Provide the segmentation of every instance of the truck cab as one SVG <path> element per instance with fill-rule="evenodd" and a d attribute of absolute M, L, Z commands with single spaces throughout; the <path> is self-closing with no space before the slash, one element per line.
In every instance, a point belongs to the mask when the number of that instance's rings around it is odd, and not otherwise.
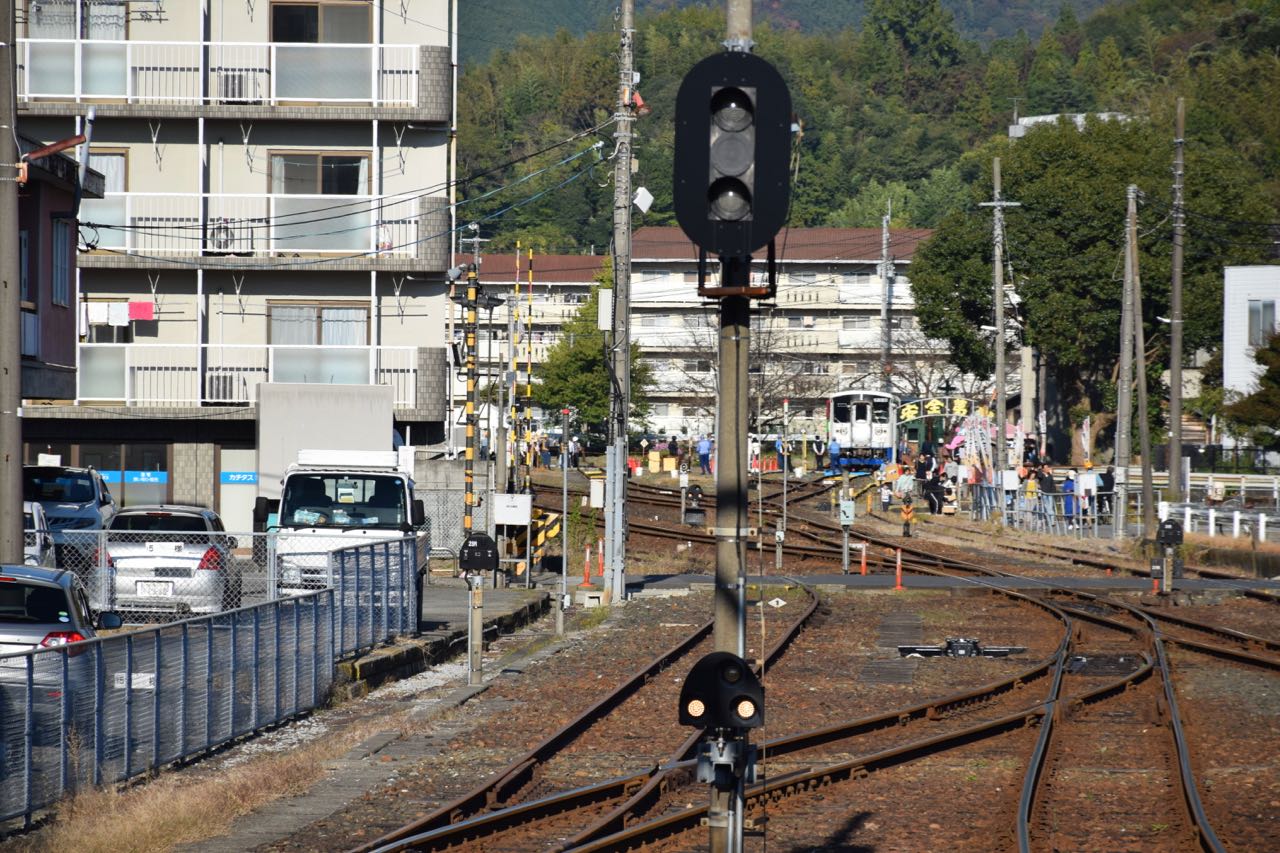
<path fill-rule="evenodd" d="M 283 475 L 279 503 L 260 497 L 255 507 L 255 527 L 273 534 L 280 589 L 317 589 L 329 585 L 332 579 L 331 552 L 355 544 L 415 537 L 425 521 L 423 501 L 414 498 L 411 470 L 401 464 L 396 452 L 370 451 L 303 451 Z"/>

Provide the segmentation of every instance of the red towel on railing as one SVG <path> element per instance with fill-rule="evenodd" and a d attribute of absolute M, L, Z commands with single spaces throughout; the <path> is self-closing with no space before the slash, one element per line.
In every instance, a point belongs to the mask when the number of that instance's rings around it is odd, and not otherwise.
<path fill-rule="evenodd" d="M 155 319 L 155 306 L 153 302 L 147 301 L 130 301 L 128 304 L 128 317 L 130 321 L 138 320 L 151 321 Z"/>

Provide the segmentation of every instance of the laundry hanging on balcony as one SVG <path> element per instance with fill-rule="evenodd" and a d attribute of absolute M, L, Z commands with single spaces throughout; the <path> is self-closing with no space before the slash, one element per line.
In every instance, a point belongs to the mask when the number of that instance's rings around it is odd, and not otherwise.
<path fill-rule="evenodd" d="M 128 319 L 132 321 L 151 321 L 155 319 L 155 304 L 150 301 L 131 301 L 128 303 Z"/>
<path fill-rule="evenodd" d="M 129 323 L 129 303 L 121 302 L 108 303 L 108 316 L 107 321 L 109 326 L 127 326 Z"/>

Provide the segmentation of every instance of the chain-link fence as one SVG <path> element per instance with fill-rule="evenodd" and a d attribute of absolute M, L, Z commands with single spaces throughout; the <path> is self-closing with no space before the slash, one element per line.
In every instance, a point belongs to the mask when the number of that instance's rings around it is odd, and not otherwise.
<path fill-rule="evenodd" d="M 332 586 L 231 611 L 62 646 L 0 656 L 0 821 L 24 818 L 87 786 L 115 783 L 206 750 L 324 703 L 332 684 L 335 660 L 416 629 L 421 591 L 416 541 L 407 538 L 342 548 L 329 553 Z"/>
<path fill-rule="evenodd" d="M 375 538 L 369 531 L 346 535 L 328 535 L 289 531 L 250 533 L 107 530 L 103 531 L 68 531 L 57 551 L 57 566 L 73 571 L 85 585 L 94 609 L 119 612 L 127 623 L 139 624 L 170 621 L 221 612 L 338 585 L 335 556 L 357 539 L 364 545 L 399 541 Z M 424 531 L 413 537 L 415 568 L 426 566 L 428 538 Z"/>
<path fill-rule="evenodd" d="M 465 491 L 460 489 L 417 489 L 414 494 L 414 498 L 423 500 L 426 519 L 431 521 L 431 554 L 456 556 L 467 534 L 464 527 L 465 505 Z M 487 529 L 489 506 L 487 501 L 478 500 L 485 497 L 484 491 L 476 491 L 479 506 L 473 507 L 473 517 L 472 530 L 482 531 Z"/>

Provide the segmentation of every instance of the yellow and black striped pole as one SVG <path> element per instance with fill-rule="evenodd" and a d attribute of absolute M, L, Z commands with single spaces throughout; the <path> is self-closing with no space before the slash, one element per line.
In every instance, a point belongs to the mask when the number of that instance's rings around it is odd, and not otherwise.
<path fill-rule="evenodd" d="M 467 274 L 467 286 L 465 306 L 466 314 L 465 328 L 467 393 L 465 408 L 465 450 L 464 473 L 465 493 L 464 532 L 469 535 L 473 528 L 473 513 L 475 504 L 474 473 L 477 419 L 476 414 L 478 382 L 477 359 L 477 324 L 478 320 L 477 303 L 478 292 L 477 269 L 475 264 L 469 264 Z"/>
<path fill-rule="evenodd" d="M 523 414 L 524 418 L 524 431 L 526 443 L 526 473 L 524 485 L 524 493 L 531 493 L 531 472 L 533 467 L 534 451 L 532 436 L 531 400 L 533 325 L 533 274 L 534 260 L 533 251 L 530 247 L 528 254 L 527 320 L 528 325 L 525 348 L 526 362 L 524 404 Z"/>

